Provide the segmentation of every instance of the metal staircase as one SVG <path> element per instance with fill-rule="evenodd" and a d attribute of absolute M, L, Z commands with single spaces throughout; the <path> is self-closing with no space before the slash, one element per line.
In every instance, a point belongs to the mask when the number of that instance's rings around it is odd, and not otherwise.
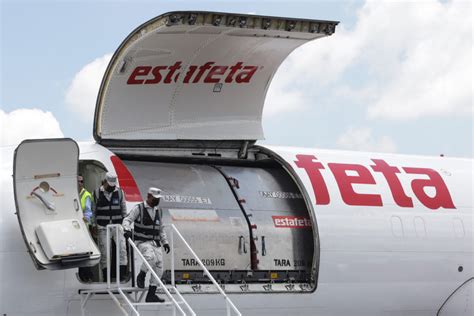
<path fill-rule="evenodd" d="M 107 293 L 123 313 L 125 315 L 140 315 L 139 309 L 143 306 L 171 306 L 172 310 L 172 315 L 175 316 L 177 311 L 183 316 L 189 315 L 196 316 L 196 314 L 181 294 L 176 287 L 175 281 L 174 235 L 177 235 L 181 241 L 196 260 L 207 276 L 217 289 L 219 294 L 222 295 L 226 303 L 226 315 L 229 316 L 233 314 L 240 316 L 242 315 L 195 253 L 175 226 L 176 225 L 164 225 L 165 229 L 169 229 L 171 256 L 171 285 L 165 285 L 145 259 L 137 247 L 131 239 L 127 240 L 132 250 L 133 254 L 138 256 L 145 265 L 152 275 L 158 282 L 159 288 L 165 293 L 169 300 L 162 303 L 150 303 L 144 302 L 144 296 L 148 290 L 135 287 L 123 287 L 120 281 L 120 276 L 119 243 L 116 242 L 116 281 L 114 285 L 111 281 L 111 267 L 110 258 L 111 250 L 110 241 L 111 233 L 115 233 L 116 240 L 123 237 L 120 232 L 121 225 L 113 224 L 107 226 L 107 260 L 107 280 L 105 288 L 101 288 L 81 291 L 81 311 L 83 316 L 85 316 L 87 304 L 94 295 L 100 293 Z"/>

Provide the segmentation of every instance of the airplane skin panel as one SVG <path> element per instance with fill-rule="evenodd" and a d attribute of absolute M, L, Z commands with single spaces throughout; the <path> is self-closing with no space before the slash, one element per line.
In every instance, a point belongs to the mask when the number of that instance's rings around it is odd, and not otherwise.
<path fill-rule="evenodd" d="M 473 311 L 473 299 L 472 301 L 474 290 L 474 277 L 461 284 L 447 299 L 445 303 L 444 302 L 437 314 L 438 316 L 453 315 L 464 315 L 462 314 L 472 315 Z"/>
<path fill-rule="evenodd" d="M 289 311 L 303 315 L 345 315 L 349 313 L 355 315 L 401 315 L 405 314 L 434 315 L 453 290 L 472 275 L 472 209 L 468 207 L 471 198 L 462 194 L 468 190 L 471 169 L 469 160 L 431 157 L 412 157 L 397 155 L 354 153 L 322 150 L 267 147 L 260 147 L 266 154 L 271 153 L 290 173 L 304 195 L 310 197 L 314 192 L 305 169 L 296 165 L 296 155 L 314 155 L 323 166 L 321 170 L 331 202 L 326 205 L 316 204 L 316 199 L 311 199 L 313 215 L 317 220 L 321 248 L 317 289 L 311 294 L 232 294 L 231 298 L 246 315 L 286 315 Z M 2 278 L 0 311 L 9 315 L 57 314 L 80 315 L 78 289 L 93 288 L 100 285 L 80 283 L 76 275 L 77 270 L 53 271 L 36 271 L 29 260 L 14 213 L 13 192 L 6 189 L 3 193 L 1 219 L 4 228 L 0 232 L 2 242 L 0 259 Z M 399 176 L 406 195 L 414 200 L 414 207 L 398 207 L 395 202 L 388 203 L 393 197 L 385 177 L 369 169 L 373 159 L 380 159 L 395 167 L 427 168 L 450 171 L 451 179 L 443 173 L 442 177 L 456 209 L 442 208 L 432 209 L 418 202 L 409 183 L 418 177 L 411 175 Z M 347 205 L 344 201 L 331 169 L 326 166 L 330 163 L 349 163 L 363 165 L 375 179 L 376 184 L 357 184 L 356 192 L 362 194 L 380 194 L 384 207 L 374 206 Z M 80 160 L 94 160 L 100 162 L 109 170 L 115 170 L 110 158 L 115 154 L 100 145 L 80 142 Z M 210 310 L 209 306 L 216 296 L 203 294 L 198 296 L 188 295 L 189 301 L 198 313 L 210 315 L 219 313 L 220 309 Z M 112 315 L 117 313 L 110 301 L 99 298 L 91 304 L 91 309 L 104 315 Z M 2 165 L 2 185 L 11 188 L 11 163 Z M 21 291 L 34 295 L 36 305 L 24 304 L 19 300 Z M 420 234 L 419 225 L 425 225 L 426 235 Z M 57 297 L 55 301 L 46 305 L 51 296 Z M 12 154 L 2 150 L 2 158 Z M 391 228 L 401 222 L 398 231 Z M 128 202 L 129 209 L 137 202 Z M 368 190 L 363 186 L 370 186 L 372 190 Z M 22 264 L 12 264 L 17 261 Z"/>
<path fill-rule="evenodd" d="M 210 12 L 176 12 L 162 15 L 145 23 L 132 32 L 118 48 L 111 60 L 103 80 L 97 101 L 94 128 L 94 135 L 97 141 L 118 140 L 138 141 L 163 140 L 249 140 L 264 139 L 261 123 L 263 106 L 267 90 L 278 67 L 293 50 L 308 41 L 328 36 L 334 33 L 337 22 L 269 17 Z"/>
<path fill-rule="evenodd" d="M 472 160 L 370 153 L 352 153 L 341 151 L 265 146 L 275 158 L 286 165 L 311 201 L 311 208 L 317 221 L 320 241 L 320 259 L 318 287 L 315 298 L 325 297 L 326 289 L 331 291 L 337 288 L 348 295 L 336 295 L 326 298 L 341 304 L 349 304 L 355 308 L 363 301 L 378 305 L 381 310 L 395 311 L 402 306 L 408 310 L 430 310 L 449 295 L 456 286 L 473 276 L 472 189 Z M 411 199 L 413 205 L 399 206 L 404 202 L 400 199 L 401 193 L 393 194 L 397 189 L 402 190 L 405 197 Z M 377 171 L 382 161 L 391 167 L 394 174 Z M 382 207 L 373 199 L 367 199 L 367 195 L 377 196 L 382 203 Z M 334 172 L 340 165 L 344 166 L 345 174 Z M 399 180 L 400 186 L 395 188 L 393 175 Z M 347 292 L 351 289 L 359 291 L 360 295 Z M 418 186 L 421 180 L 424 186 L 421 190 Z M 419 173 L 406 173 L 414 169 Z"/>
<path fill-rule="evenodd" d="M 473 204 L 471 193 L 473 189 L 471 178 L 473 174 L 471 159 L 397 155 L 393 154 L 352 152 L 317 149 L 263 146 L 267 148 L 281 157 L 304 182 L 312 203 L 321 207 L 330 205 L 353 206 L 384 207 L 388 206 L 399 207 L 403 209 L 430 210 L 434 212 L 450 212 L 454 214 L 469 212 Z"/>

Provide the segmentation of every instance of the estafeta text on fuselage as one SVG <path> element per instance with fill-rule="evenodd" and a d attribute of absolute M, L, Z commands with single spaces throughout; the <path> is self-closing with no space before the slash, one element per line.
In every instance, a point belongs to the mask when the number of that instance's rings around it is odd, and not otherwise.
<path fill-rule="evenodd" d="M 449 190 L 444 180 L 438 172 L 432 168 L 412 167 L 400 167 L 390 165 L 382 159 L 371 159 L 372 164 L 370 166 L 358 164 L 342 163 L 327 163 L 327 166 L 333 175 L 340 193 L 340 195 L 345 204 L 357 206 L 383 206 L 382 197 L 380 193 L 359 193 L 355 191 L 353 185 L 378 185 L 372 173 L 372 172 L 379 173 L 384 177 L 395 204 L 401 207 L 414 208 L 414 198 L 427 208 L 434 210 L 442 208 L 447 209 L 456 209 Z M 326 205 L 330 204 L 331 198 L 323 173 L 326 168 L 322 162 L 314 155 L 296 154 L 294 162 L 296 167 L 305 170 L 313 190 L 316 205 Z M 411 188 L 414 196 L 407 195 L 407 190 L 403 186 L 399 176 L 404 173 L 415 176 L 411 181 Z M 425 188 L 429 188 L 434 189 L 434 194 L 431 195 L 425 192 Z"/>
<path fill-rule="evenodd" d="M 132 72 L 127 81 L 127 85 L 156 84 L 169 84 L 178 82 L 183 74 L 182 83 L 187 84 L 194 83 L 249 83 L 259 67 L 252 65 L 247 65 L 239 61 L 232 65 L 218 65 L 214 62 L 210 61 L 200 65 L 191 65 L 184 67 L 182 61 L 178 61 L 173 64 L 168 66 L 164 65 L 145 65 L 137 66 Z"/>

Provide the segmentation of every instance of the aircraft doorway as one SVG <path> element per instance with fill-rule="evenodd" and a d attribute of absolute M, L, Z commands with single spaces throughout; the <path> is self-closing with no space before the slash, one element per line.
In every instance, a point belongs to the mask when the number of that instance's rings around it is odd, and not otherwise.
<path fill-rule="evenodd" d="M 95 160 L 80 160 L 78 167 L 78 175 L 82 176 L 84 189 L 93 195 L 95 190 L 99 188 L 103 183 L 105 176 L 108 171 L 104 165 L 100 162 Z M 106 280 L 102 272 L 106 268 L 100 265 L 102 264 L 98 264 L 91 267 L 82 267 L 78 269 L 78 279 L 83 283 L 104 283 Z M 110 255 L 111 261 L 111 278 L 115 281 L 116 271 L 116 247 L 115 240 L 111 238 L 111 251 Z M 89 232 L 96 245 L 97 243 L 98 234 L 94 216 L 92 217 L 92 221 L 88 223 Z M 132 269 L 131 261 L 130 260 L 125 274 L 125 278 L 123 282 L 128 282 L 130 278 L 130 272 Z M 123 270 L 121 273 L 121 279 L 123 276 Z"/>
<path fill-rule="evenodd" d="M 304 200 L 295 183 L 283 168 L 274 163 L 267 167 L 229 166 L 218 165 L 125 160 L 125 164 L 132 174 L 143 196 L 149 186 L 162 188 L 164 196 L 160 204 L 163 209 L 164 223 L 171 223 L 175 225 L 216 279 L 223 284 L 314 284 L 313 277 L 314 238 L 311 220 Z M 183 284 L 200 284 L 209 282 L 188 252 L 177 242 L 175 246 L 176 282 Z M 162 279 L 167 282 L 171 281 L 169 256 L 165 256 L 165 272 Z"/>

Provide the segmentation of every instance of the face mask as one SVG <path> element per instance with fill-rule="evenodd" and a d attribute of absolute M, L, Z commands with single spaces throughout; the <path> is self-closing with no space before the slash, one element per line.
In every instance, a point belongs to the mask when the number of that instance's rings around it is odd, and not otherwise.
<path fill-rule="evenodd" d="M 106 191 L 110 193 L 114 191 L 115 190 L 115 186 L 107 186 Z"/>
<path fill-rule="evenodd" d="M 154 207 L 158 205 L 160 200 L 158 199 L 152 199 L 151 204 L 152 207 Z"/>

